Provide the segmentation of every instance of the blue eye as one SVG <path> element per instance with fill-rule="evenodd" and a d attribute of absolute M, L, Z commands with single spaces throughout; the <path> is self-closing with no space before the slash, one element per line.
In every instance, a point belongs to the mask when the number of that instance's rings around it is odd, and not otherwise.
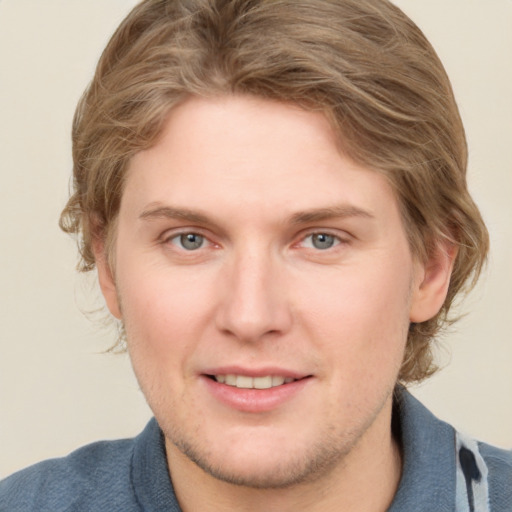
<path fill-rule="evenodd" d="M 325 233 L 315 233 L 310 235 L 305 238 L 305 245 L 319 250 L 326 250 L 331 248 L 340 243 L 340 240 L 336 236 Z"/>
<path fill-rule="evenodd" d="M 205 241 L 204 237 L 196 233 L 185 233 L 172 238 L 171 241 L 175 244 L 180 246 L 184 249 L 188 251 L 193 251 L 203 247 Z"/>

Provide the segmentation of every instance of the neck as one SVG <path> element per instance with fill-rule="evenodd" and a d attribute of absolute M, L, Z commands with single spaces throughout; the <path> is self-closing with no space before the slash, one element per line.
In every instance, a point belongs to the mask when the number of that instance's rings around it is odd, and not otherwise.
<path fill-rule="evenodd" d="M 271 489 L 258 489 L 238 486 L 217 479 L 206 473 L 184 455 L 170 442 L 166 441 L 168 462 L 176 495 L 183 512 L 285 512 L 290 511 L 327 512 L 331 511 L 356 512 L 384 512 L 390 506 L 399 484 L 402 465 L 399 444 L 392 436 L 391 427 L 391 399 L 386 406 L 353 448 L 334 468 L 313 481 L 301 483 L 289 488 Z"/>

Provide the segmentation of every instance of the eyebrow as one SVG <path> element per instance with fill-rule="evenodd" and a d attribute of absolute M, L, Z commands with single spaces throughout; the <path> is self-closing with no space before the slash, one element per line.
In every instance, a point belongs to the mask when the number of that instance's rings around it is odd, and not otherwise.
<path fill-rule="evenodd" d="M 335 218 L 360 217 L 362 218 L 373 219 L 374 215 L 368 211 L 350 204 L 343 204 L 335 206 L 323 208 L 308 210 L 302 212 L 298 212 L 292 215 L 290 220 L 292 224 L 302 224 L 327 220 Z"/>
<path fill-rule="evenodd" d="M 154 204 L 147 207 L 139 216 L 140 219 L 156 220 L 159 219 L 177 219 L 184 220 L 189 222 L 205 224 L 210 224 L 211 222 L 208 217 L 198 212 L 192 210 L 181 208 L 176 208 L 168 206 Z"/>
<path fill-rule="evenodd" d="M 287 219 L 289 224 L 303 224 L 322 221 L 337 218 L 341 218 L 358 217 L 362 218 L 373 219 L 374 215 L 368 211 L 350 204 L 342 204 L 334 206 L 308 210 L 295 213 Z M 194 210 L 183 208 L 179 208 L 163 205 L 160 203 L 149 204 L 139 216 L 142 220 L 175 219 L 184 220 L 188 222 L 202 224 L 215 224 L 210 218 L 205 215 Z"/>

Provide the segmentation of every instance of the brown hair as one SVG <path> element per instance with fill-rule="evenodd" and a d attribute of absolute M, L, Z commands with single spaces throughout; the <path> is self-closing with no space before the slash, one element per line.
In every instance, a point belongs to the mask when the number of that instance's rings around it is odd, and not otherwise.
<path fill-rule="evenodd" d="M 155 144 L 169 110 L 189 95 L 250 94 L 324 112 L 340 137 L 344 152 L 356 161 L 382 173 L 389 179 L 398 199 L 413 253 L 424 261 L 442 238 L 450 240 L 458 249 L 448 294 L 440 313 L 430 320 L 410 327 L 405 357 L 399 377 L 402 382 L 418 381 L 433 373 L 431 339 L 448 320 L 448 312 L 457 293 L 475 283 L 487 255 L 488 235 L 480 215 L 466 188 L 467 150 L 463 127 L 446 72 L 434 51 L 418 27 L 405 14 L 386 0 L 144 0 L 134 8 L 116 31 L 102 55 L 94 77 L 77 108 L 73 128 L 74 191 L 60 218 L 61 229 L 78 236 L 82 271 L 92 270 L 95 262 L 91 244 L 94 236 L 104 237 L 108 253 L 114 234 L 126 169 L 132 155 Z"/>

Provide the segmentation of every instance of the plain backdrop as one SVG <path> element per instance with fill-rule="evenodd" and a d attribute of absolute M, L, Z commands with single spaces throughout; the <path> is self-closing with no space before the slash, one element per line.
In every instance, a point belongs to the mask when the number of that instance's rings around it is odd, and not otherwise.
<path fill-rule="evenodd" d="M 103 353 L 113 341 L 113 333 L 102 329 L 98 319 L 85 317 L 82 311 L 91 311 L 103 305 L 92 276 L 84 279 L 73 270 L 77 261 L 75 246 L 57 227 L 59 213 L 66 201 L 71 167 L 70 126 L 76 102 L 92 75 L 97 59 L 112 32 L 135 2 L 131 0 L 0 0 L 0 477 L 43 458 L 63 455 L 92 440 L 133 436 L 141 430 L 151 414 L 134 379 L 127 356 Z M 412 390 L 438 415 L 473 436 L 504 447 L 512 448 L 512 12 L 512 0 L 401 0 L 396 2 L 419 24 L 436 48 L 450 74 L 466 127 L 470 151 L 469 184 L 491 232 L 492 253 L 485 277 L 462 308 L 469 314 L 443 337 L 439 358 L 446 368 L 430 381 Z"/>

